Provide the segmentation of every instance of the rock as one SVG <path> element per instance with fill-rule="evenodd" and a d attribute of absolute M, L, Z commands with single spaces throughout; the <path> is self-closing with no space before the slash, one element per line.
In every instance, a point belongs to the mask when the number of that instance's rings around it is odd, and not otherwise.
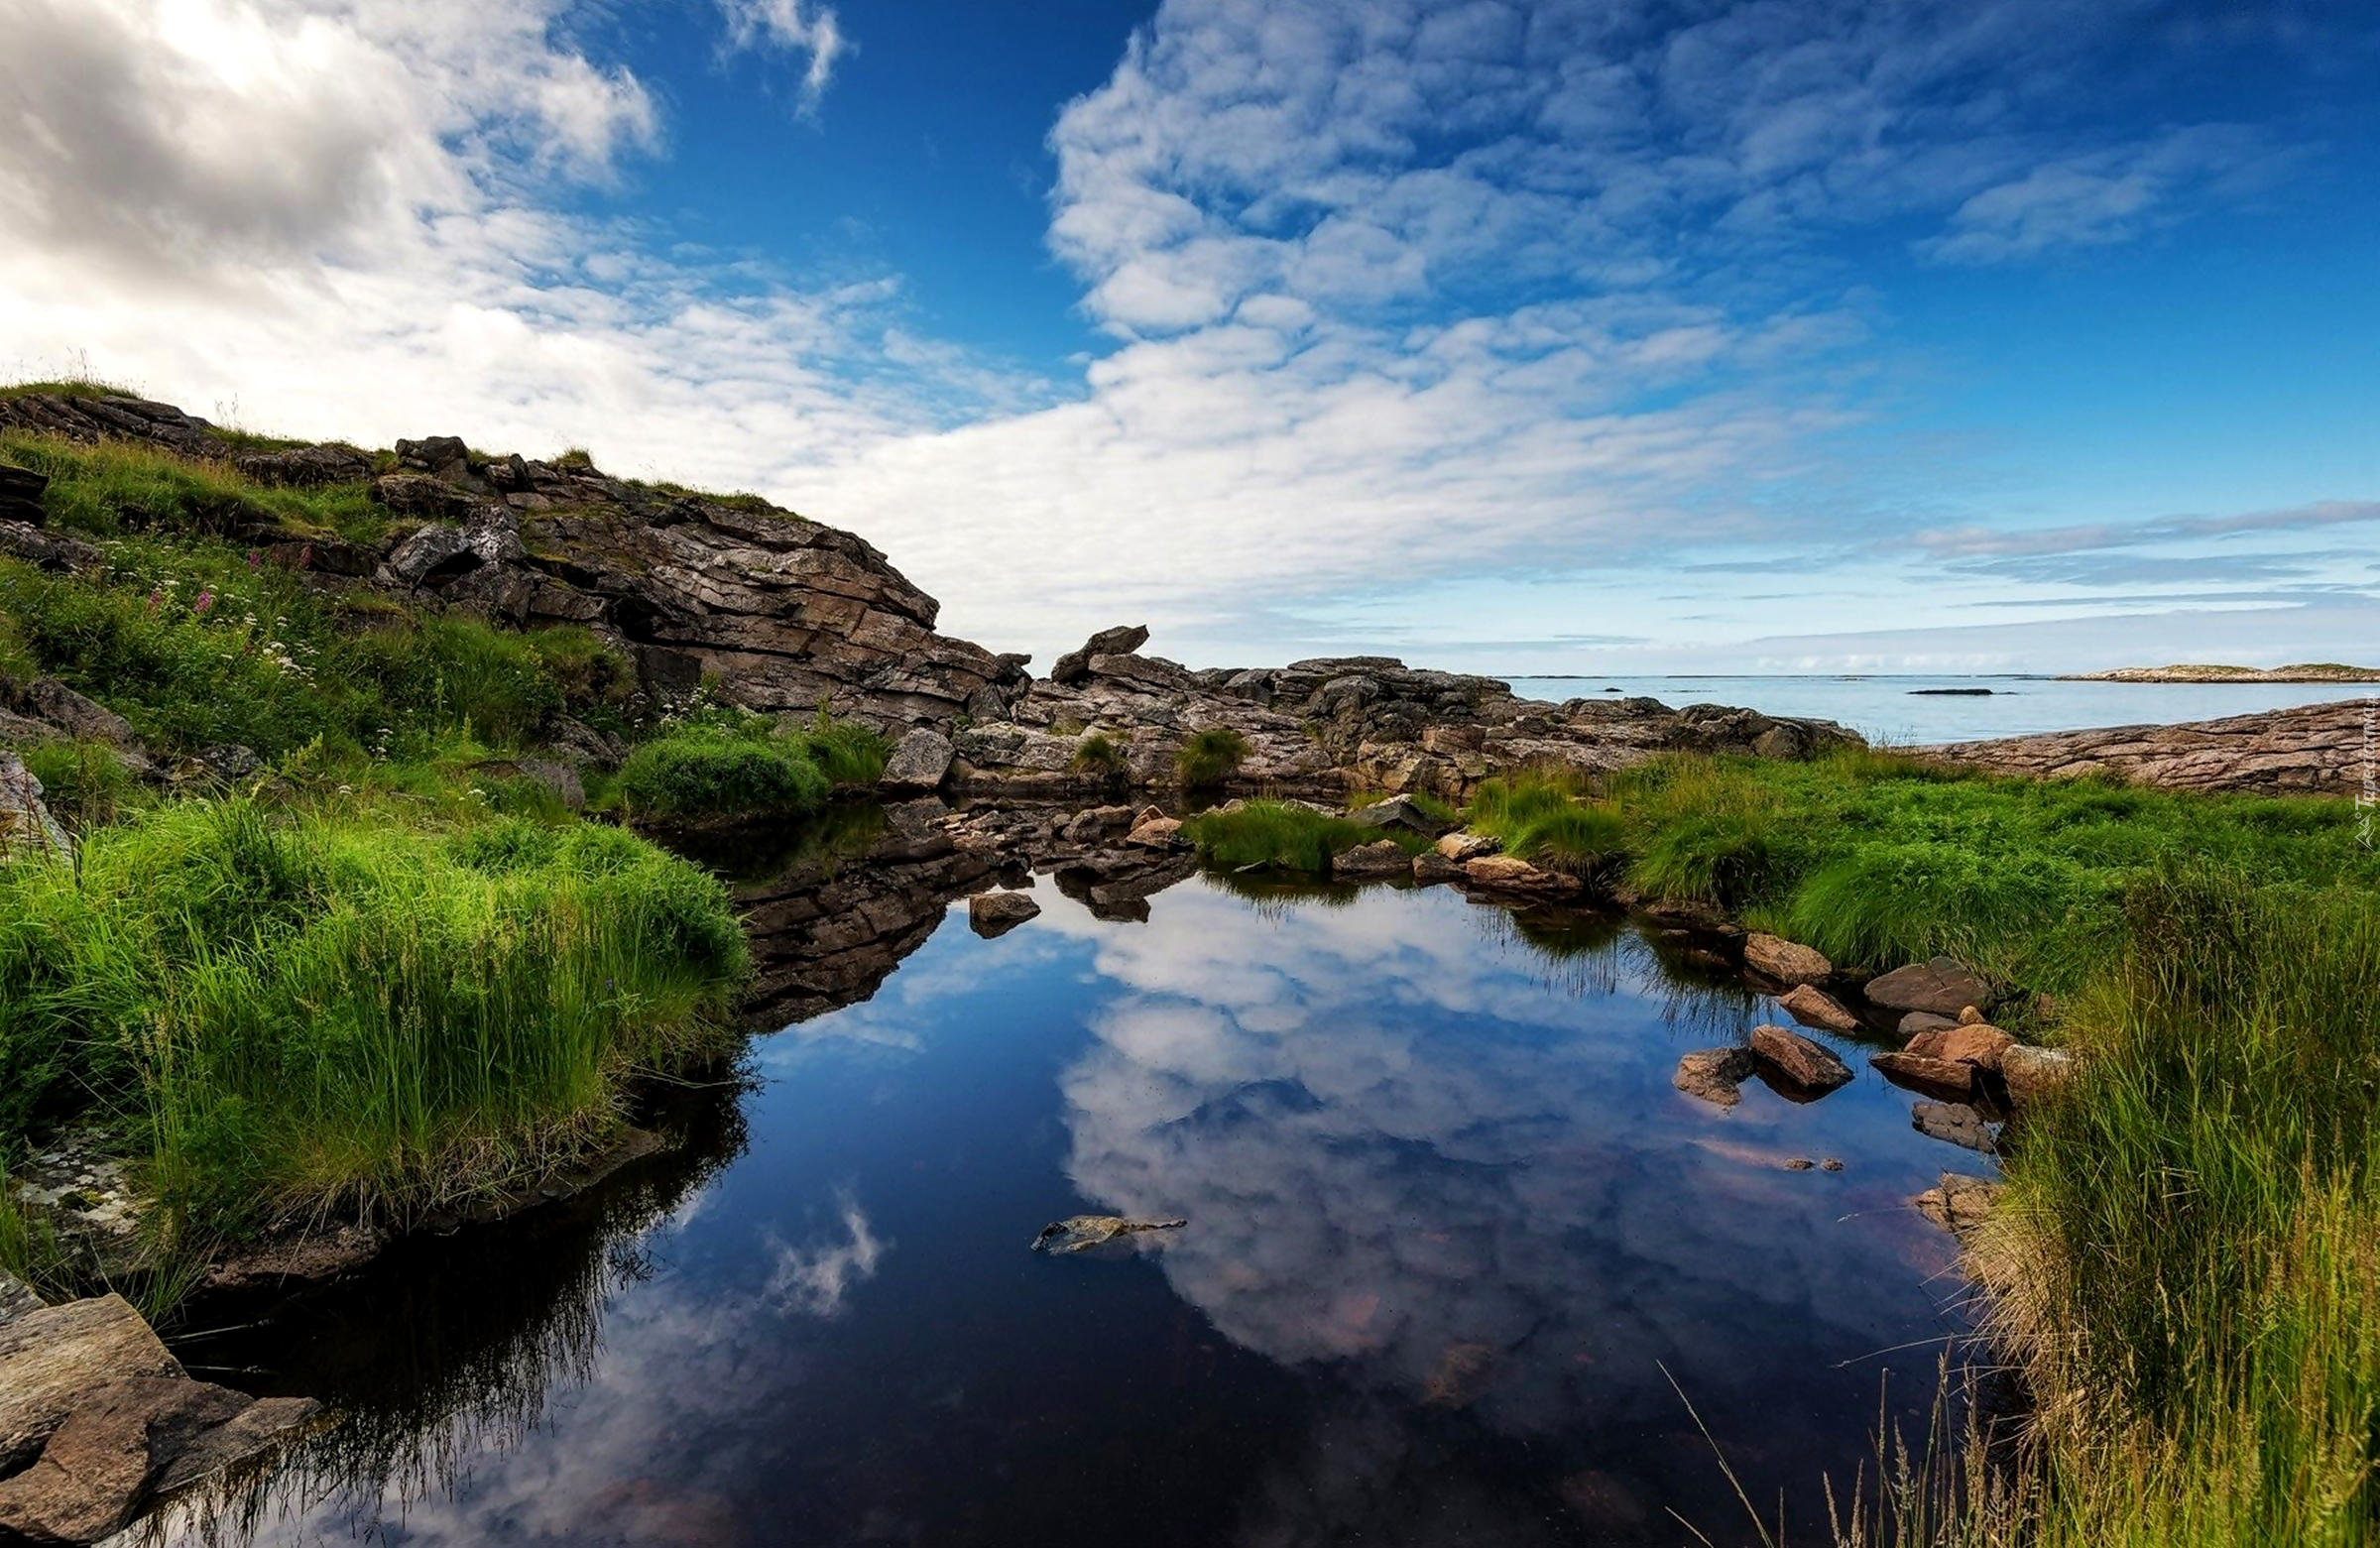
<path fill-rule="evenodd" d="M 1398 794 L 1377 802 L 1351 810 L 1347 818 L 1359 825 L 1374 829 L 1398 828 L 1429 838 L 1437 838 L 1445 829 L 1447 824 L 1430 816 L 1407 794 Z"/>
<path fill-rule="evenodd" d="M 1949 1103 L 1921 1100 L 1913 1106 L 1912 1127 L 1932 1137 L 1985 1153 L 1996 1152 L 1998 1145 L 1995 1131 L 1972 1106 L 1962 1103 Z"/>
<path fill-rule="evenodd" d="M 1369 844 L 1351 848 L 1333 856 L 1331 871 L 1338 877 L 1361 880 L 1406 877 L 1412 875 L 1412 858 L 1392 840 L 1382 840 Z"/>
<path fill-rule="evenodd" d="M 1168 814 L 1160 807 L 1153 804 L 1147 804 L 1140 807 L 1131 817 L 1131 826 L 1135 828 L 1150 823 L 1166 820 Z"/>
<path fill-rule="evenodd" d="M 496 776 L 528 779 L 544 788 L 569 810 L 578 811 L 584 808 L 586 798 L 583 783 L 576 768 L 560 761 L 531 756 L 513 759 L 491 760 L 477 766 L 475 771 Z"/>
<path fill-rule="evenodd" d="M 2364 701 L 2340 700 L 2194 723 L 2130 726 L 2047 734 L 1917 750 L 1942 761 L 1997 773 L 2049 778 L 2112 774 L 2138 784 L 2179 789 L 2349 795 L 2360 789 L 2365 762 Z"/>
<path fill-rule="evenodd" d="M 1051 667 L 1050 680 L 1059 684 L 1076 685 L 1090 676 L 1092 658 L 1100 656 L 1125 656 L 1137 652 L 1149 639 L 1147 626 L 1121 626 L 1102 631 L 1092 636 L 1081 650 L 1060 655 Z"/>
<path fill-rule="evenodd" d="M 64 736 L 102 741 L 122 751 L 145 756 L 145 750 L 129 722 L 55 677 L 44 677 L 22 686 L 5 676 L 0 676 L 0 708 L 46 723 Z"/>
<path fill-rule="evenodd" d="M 1985 1220 L 1995 1205 L 2003 1185 L 1983 1178 L 1944 1172 L 1938 1185 L 1915 1196 L 1911 1202 L 1923 1215 L 1962 1239 Z"/>
<path fill-rule="evenodd" d="M 1583 884 L 1577 879 L 1558 873 L 1545 871 L 1512 857 L 1495 855 L 1474 859 L 1464 864 L 1465 879 L 1473 886 L 1492 891 L 1555 895 L 1574 893 L 1583 890 Z"/>
<path fill-rule="evenodd" d="M 1112 1216 L 1083 1216 L 1068 1217 L 1043 1228 L 1030 1245 L 1033 1251 L 1079 1252 L 1128 1236 L 1180 1229 L 1188 1224 L 1182 1219 L 1143 1221 Z"/>
<path fill-rule="evenodd" d="M 20 523 L 37 528 L 43 526 L 48 516 L 42 498 L 50 481 L 46 475 L 12 465 L 0 464 L 0 522 Z"/>
<path fill-rule="evenodd" d="M 1178 819 L 1161 816 L 1150 817 L 1143 815 L 1127 836 L 1124 843 L 1143 848 L 1167 850 L 1179 847 L 1187 842 L 1181 838 L 1182 822 Z"/>
<path fill-rule="evenodd" d="M 310 1399 L 256 1399 L 228 1388 L 183 1377 L 131 1376 L 102 1385 L 77 1404 L 30 1468 L 0 1483 L 0 1528 L 36 1543 L 89 1543 L 124 1527 L 152 1493 L 182 1488 L 271 1446 L 320 1411 Z"/>
<path fill-rule="evenodd" d="M 2002 1049 L 1999 1059 L 1999 1070 L 2011 1101 L 2020 1105 L 2038 1101 L 2064 1087 L 2074 1076 L 2076 1069 L 2075 1057 L 2068 1051 L 2014 1043 Z"/>
<path fill-rule="evenodd" d="M 288 450 L 243 452 L 234 457 L 234 466 L 245 476 L 268 485 L 310 487 L 367 480 L 374 473 L 372 460 L 348 446 L 327 443 Z"/>
<path fill-rule="evenodd" d="M 1698 934 L 1729 939 L 1742 936 L 1742 928 L 1718 904 L 1699 899 L 1662 897 L 1641 900 L 1638 905 L 1640 911 L 1666 927 L 1686 930 Z"/>
<path fill-rule="evenodd" d="M 1466 831 L 1447 834 L 1438 839 L 1435 848 L 1439 855 L 1459 865 L 1499 853 L 1503 842 L 1496 837 Z"/>
<path fill-rule="evenodd" d="M 1133 824 L 1134 814 L 1130 807 L 1119 804 L 1090 808 L 1079 813 L 1065 824 L 1061 836 L 1069 843 L 1084 845 L 1095 843 L 1109 833 L 1128 829 Z"/>
<path fill-rule="evenodd" d="M 1870 981 L 1864 990 L 1871 1003 L 1898 1012 L 1924 1012 L 1955 1018 L 1963 1009 L 1984 1005 L 1990 995 L 1986 983 L 1949 957 L 1938 957 L 1927 963 L 1904 966 Z"/>
<path fill-rule="evenodd" d="M 119 1296 L 111 1294 L 32 1311 L 0 1327 L 0 1476 L 31 1463 L 86 1392 L 109 1381 L 135 1376 L 179 1376 L 184 1373 L 138 1312 Z"/>
<path fill-rule="evenodd" d="M 71 843 L 61 826 L 54 818 L 43 800 L 43 787 L 16 753 L 0 749 L 0 862 L 36 854 L 69 857 L 72 853 Z"/>
<path fill-rule="evenodd" d="M 1750 1050 L 1740 1047 L 1727 1047 L 1690 1052 L 1682 1056 L 1673 1077 L 1673 1086 L 1686 1094 L 1723 1107 L 1734 1107 L 1740 1100 L 1739 1084 L 1754 1073 L 1755 1063 Z"/>
<path fill-rule="evenodd" d="M 1766 1024 L 1754 1027 L 1750 1036 L 1751 1051 L 1770 1074 L 1782 1077 L 1787 1084 L 1803 1091 L 1828 1091 L 1846 1083 L 1853 1077 L 1848 1067 L 1831 1050 L 1801 1034 L 1781 1026 Z"/>
<path fill-rule="evenodd" d="M 1803 1025 L 1839 1033 L 1854 1032 L 1859 1026 L 1858 1018 L 1844 1007 L 1814 985 L 1805 983 L 1797 986 L 1779 999 L 1779 1007 Z"/>
<path fill-rule="evenodd" d="M 252 777 L 265 769 L 264 761 L 252 750 L 239 744 L 227 744 L 204 749 L 190 761 L 195 767 L 186 771 L 200 776 L 229 783 Z"/>
<path fill-rule="evenodd" d="M 104 553 L 93 545 L 60 533 L 47 532 L 24 522 L 0 521 L 0 552 L 57 572 L 82 572 L 97 568 L 106 562 Z"/>
<path fill-rule="evenodd" d="M 941 785 L 956 756 L 956 750 L 950 739 L 929 728 L 920 727 L 905 733 L 888 762 L 880 782 L 889 787 L 898 789 L 934 789 Z"/>
<path fill-rule="evenodd" d="M 1744 939 L 1744 965 L 1770 980 L 1789 985 L 1808 985 L 1831 976 L 1834 967 L 1825 956 L 1815 950 L 1769 934 L 1753 932 Z"/>
<path fill-rule="evenodd" d="M 1870 1064 L 1895 1084 L 1933 1096 L 1962 1101 L 1973 1093 L 1975 1081 L 1975 1066 L 1946 1060 L 1920 1053 L 1903 1051 L 1879 1053 L 1871 1057 Z"/>
<path fill-rule="evenodd" d="M 1928 1012 L 1912 1012 L 1902 1015 L 1897 1024 L 1898 1034 L 1905 1040 L 1926 1032 L 1951 1028 L 1960 1024 L 1955 1017 L 1936 1014 Z"/>
<path fill-rule="evenodd" d="M 4 1326 L 42 1308 L 44 1304 L 40 1296 L 24 1283 L 5 1270 L 0 1270 L 0 1326 Z"/>
<path fill-rule="evenodd" d="M 549 751 L 569 762 L 606 772 L 616 771 L 626 760 L 630 748 L 621 738 L 568 717 L 558 717 L 550 724 L 543 739 Z"/>
<path fill-rule="evenodd" d="M 1466 874 L 1462 866 L 1434 850 L 1413 858 L 1411 868 L 1415 881 L 1426 886 L 1463 880 Z"/>
<path fill-rule="evenodd" d="M 975 894 L 968 899 L 969 925 L 977 935 L 988 939 L 994 938 L 1038 915 L 1041 910 L 1035 898 L 1021 892 L 1003 891 Z"/>
<path fill-rule="evenodd" d="M 2015 1043 L 2014 1037 L 2000 1028 L 1977 1021 L 1961 1023 L 1951 1027 L 1921 1032 L 1909 1040 L 1905 1053 L 1948 1062 L 1967 1064 L 1985 1071 L 1998 1072 L 2003 1051 Z"/>

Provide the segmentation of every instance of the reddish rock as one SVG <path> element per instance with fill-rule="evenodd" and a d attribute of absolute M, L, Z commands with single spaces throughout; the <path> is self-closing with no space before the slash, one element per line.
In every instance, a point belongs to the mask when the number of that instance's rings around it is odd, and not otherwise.
<path fill-rule="evenodd" d="M 1963 1100 L 1973 1093 L 1976 1071 L 1972 1065 L 1945 1060 L 1911 1052 L 1888 1052 L 1871 1056 L 1870 1064 L 1895 1084 L 1929 1095 Z"/>
<path fill-rule="evenodd" d="M 1773 981 L 1789 985 L 1808 985 L 1829 977 L 1834 968 L 1825 956 L 1817 951 L 1770 934 L 1755 932 L 1745 938 L 1743 950 L 1745 966 Z"/>
<path fill-rule="evenodd" d="M 1944 1062 L 1968 1064 L 1985 1071 L 1997 1072 L 2005 1049 L 2015 1044 L 2016 1039 L 2004 1030 L 1979 1021 L 1960 1023 L 1948 1028 L 1922 1032 L 1909 1040 L 1905 1053 Z"/>
<path fill-rule="evenodd" d="M 1751 1049 L 1764 1068 L 1790 1085 L 1805 1091 L 1828 1091 L 1846 1083 L 1852 1078 L 1850 1069 L 1830 1049 L 1788 1028 L 1772 1025 L 1755 1026 L 1750 1037 Z"/>
<path fill-rule="evenodd" d="M 1513 857 L 1497 855 L 1473 859 L 1464 866 L 1467 880 L 1474 886 L 1496 891 L 1558 895 L 1580 892 L 1584 885 L 1576 879 L 1556 872 L 1545 871 Z"/>
<path fill-rule="evenodd" d="M 1949 957 L 1938 957 L 1927 963 L 1905 966 L 1872 980 L 1865 988 L 1869 1002 L 1898 1012 L 1922 1012 L 1955 1018 L 1963 1009 L 1981 1006 L 1988 999 L 1988 987 L 1981 979 Z"/>
<path fill-rule="evenodd" d="M 1858 1027 L 1858 1019 L 1849 1011 L 1823 991 L 1810 984 L 1801 984 L 1779 999 L 1780 1008 L 1803 1025 L 1839 1033 L 1850 1032 Z"/>
<path fill-rule="evenodd" d="M 1739 1084 L 1754 1073 L 1755 1063 L 1749 1050 L 1738 1046 L 1690 1052 L 1682 1056 L 1673 1078 L 1673 1086 L 1691 1096 L 1725 1107 L 1734 1107 L 1740 1100 Z"/>

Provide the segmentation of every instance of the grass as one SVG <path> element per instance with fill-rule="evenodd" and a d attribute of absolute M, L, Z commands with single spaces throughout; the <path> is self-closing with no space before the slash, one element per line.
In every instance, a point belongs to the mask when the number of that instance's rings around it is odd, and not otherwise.
<path fill-rule="evenodd" d="M 1296 803 L 1252 799 L 1231 807 L 1194 815 L 1184 820 L 1183 830 L 1208 864 L 1228 870 L 1272 868 L 1315 875 L 1328 875 L 1335 854 L 1388 837 L 1418 848 L 1421 841 L 1411 835 L 1387 833 Z"/>
<path fill-rule="evenodd" d="M 828 794 L 832 782 L 812 757 L 805 739 L 778 735 L 764 718 L 756 717 L 757 729 L 710 723 L 686 724 L 637 748 L 620 771 L 619 791 L 632 813 L 675 822 L 800 812 L 816 808 Z"/>
<path fill-rule="evenodd" d="M 53 479 L 44 499 L 52 525 L 94 538 L 141 533 L 204 536 L 246 541 L 343 539 L 376 543 L 386 531 L 386 510 L 372 503 L 368 483 L 357 482 L 305 489 L 268 488 L 247 479 L 226 464 L 188 458 L 133 442 L 82 443 L 36 433 L 0 431 L 0 461 L 31 469 Z"/>
<path fill-rule="evenodd" d="M 1178 751 L 1176 761 L 1177 774 L 1183 785 L 1190 789 L 1207 789 L 1221 786 L 1237 773 L 1251 749 L 1244 734 L 1230 727 L 1212 727 L 1193 732 Z"/>
<path fill-rule="evenodd" d="M 874 729 L 859 722 L 836 720 L 822 703 L 811 728 L 791 735 L 818 770 L 836 786 L 874 786 L 882 776 L 895 747 L 892 741 Z"/>
<path fill-rule="evenodd" d="M 1082 736 L 1070 761 L 1071 771 L 1078 776 L 1103 785 L 1114 785 L 1126 779 L 1129 773 L 1128 757 L 1123 747 L 1104 732 L 1094 731 Z"/>
<path fill-rule="evenodd" d="M 495 820 L 454 828 L 411 824 L 388 808 L 286 816 L 234 799 L 173 803 L 84 835 L 78 865 L 22 861 L 0 872 L 0 1141 L 22 1134 L 38 1117 L 96 1116 L 123 1132 L 176 1222 L 198 1237 L 245 1234 L 272 1219 L 338 1207 L 403 1214 L 523 1178 L 612 1125 L 623 1078 L 636 1069 L 674 1068 L 722 1045 L 718 1026 L 749 966 L 724 891 L 705 874 L 615 828 Z"/>
<path fill-rule="evenodd" d="M 1467 819 L 1474 830 L 1501 840 L 1502 852 L 1540 867 L 1589 880 L 1609 881 L 1623 865 L 1628 843 L 1621 818 L 1609 804 L 1588 798 L 1585 777 L 1571 771 L 1546 771 L 1488 778 L 1476 790 Z"/>

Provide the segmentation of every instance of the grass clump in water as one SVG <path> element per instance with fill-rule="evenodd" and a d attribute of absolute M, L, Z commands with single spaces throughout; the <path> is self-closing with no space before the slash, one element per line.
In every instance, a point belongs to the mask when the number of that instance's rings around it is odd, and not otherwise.
<path fill-rule="evenodd" d="M 706 720 L 686 724 L 636 748 L 620 771 L 618 789 L 635 814 L 670 820 L 693 820 L 809 811 L 825 800 L 832 783 L 802 741 L 778 735 L 765 718 L 751 717 L 753 724 L 739 726 Z"/>
<path fill-rule="evenodd" d="M 835 719 L 822 703 L 812 726 L 793 738 L 832 785 L 873 786 L 882 776 L 894 749 L 889 738 L 863 723 Z"/>
<path fill-rule="evenodd" d="M 1348 819 L 1296 803 L 1268 800 L 1252 800 L 1186 818 L 1182 830 L 1209 864 L 1225 869 L 1275 868 L 1312 874 L 1328 874 L 1333 856 L 1385 835 Z"/>
<path fill-rule="evenodd" d="M 1250 743 L 1243 733 L 1231 727 L 1210 727 L 1191 733 L 1179 750 L 1176 761 L 1177 773 L 1183 785 L 1191 789 L 1218 788 L 1236 774 L 1250 751 Z"/>
<path fill-rule="evenodd" d="M 1587 777 L 1577 771 L 1546 768 L 1485 779 L 1475 794 L 1467 817 L 1472 830 L 1500 839 L 1504 853 L 1546 869 L 1594 881 L 1611 880 L 1626 863 L 1630 836 L 1618 813 L 1607 803 L 1591 798 Z"/>
<path fill-rule="evenodd" d="M 635 1069 L 671 1069 L 722 1046 L 721 1020 L 749 971 L 746 949 L 723 889 L 702 872 L 618 829 L 499 821 L 457 831 L 404 826 L 388 812 L 280 818 L 247 801 L 178 802 L 85 834 L 77 866 L 24 860 L 0 869 L 0 1142 L 14 1143 L 37 1118 L 99 1116 L 151 1158 L 152 1180 L 173 1215 L 197 1234 L 240 1234 L 281 1215 L 341 1205 L 406 1211 L 524 1178 L 613 1124 L 621 1079 Z"/>

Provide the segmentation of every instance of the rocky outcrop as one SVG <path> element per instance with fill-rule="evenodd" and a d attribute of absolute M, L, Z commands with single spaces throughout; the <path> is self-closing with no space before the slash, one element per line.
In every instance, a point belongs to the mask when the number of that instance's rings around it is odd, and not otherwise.
<path fill-rule="evenodd" d="M 1020 924 L 1038 916 L 1041 911 L 1038 902 L 1026 893 L 1012 891 L 994 891 L 969 897 L 969 924 L 974 933 L 983 938 L 996 938 Z"/>
<path fill-rule="evenodd" d="M 2115 727 L 1940 746 L 1919 751 L 1935 759 L 1997 774 L 2053 778 L 2107 774 L 2134 783 L 2181 790 L 2231 790 L 2278 794 L 2353 794 L 2361 787 L 2367 757 L 2367 729 L 2380 714 L 2369 700 L 2345 700 L 2193 723 Z"/>
<path fill-rule="evenodd" d="M 2380 669 L 2335 663 L 2299 663 L 2268 668 L 2258 668 L 2221 664 L 2177 664 L 2153 667 L 2126 667 L 2090 672 L 2061 674 L 2056 680 L 2139 683 L 2259 683 L 2280 684 L 2380 682 Z"/>
<path fill-rule="evenodd" d="M 938 606 L 863 539 L 745 495 L 716 497 L 608 477 L 588 463 L 475 455 L 453 435 L 398 442 L 395 468 L 379 472 L 359 451 L 337 444 L 252 452 L 215 436 L 206 422 L 167 406 L 111 396 L 33 394 L 0 401 L 0 425 L 84 439 L 125 438 L 230 464 L 269 484 L 364 482 L 393 520 L 381 549 L 360 549 L 328 533 L 294 532 L 263 508 L 226 513 L 223 534 L 329 586 L 368 583 L 398 596 L 479 614 L 515 626 L 568 623 L 589 627 L 631 651 L 655 698 L 682 697 L 710 678 L 724 698 L 758 712 L 811 711 L 820 705 L 887 730 L 1000 716 L 1024 682 L 1022 661 L 935 632 Z"/>
<path fill-rule="evenodd" d="M 1001 718 L 985 719 L 955 737 L 954 786 L 965 792 L 1052 797 L 1093 788 L 1111 773 L 1086 750 L 1100 746 L 1115 749 L 1115 774 L 1136 787 L 1172 782 L 1177 753 L 1195 731 L 1226 728 L 1244 737 L 1250 751 L 1230 782 L 1238 788 L 1319 792 L 1361 788 L 1459 796 L 1491 773 L 1525 765 L 1557 764 L 1596 774 L 1617 770 L 1668 750 L 1800 757 L 1857 740 L 1838 725 L 1708 706 L 1673 710 L 1651 699 L 1540 703 L 1517 698 L 1506 683 L 1493 678 L 1413 668 L 1386 656 L 1316 658 L 1276 668 L 1196 670 L 1138 652 L 1146 631 L 1138 627 L 1105 632 L 1063 658 L 1063 670 L 1015 695 Z"/>
<path fill-rule="evenodd" d="M 0 523 L 11 523 L 39 527 L 45 524 L 46 514 L 43 498 L 49 482 L 46 476 L 34 471 L 0 463 Z"/>
<path fill-rule="evenodd" d="M 0 861 L 35 854 L 66 855 L 71 852 L 67 836 L 49 811 L 43 799 L 43 787 L 16 754 L 0 749 Z"/>

